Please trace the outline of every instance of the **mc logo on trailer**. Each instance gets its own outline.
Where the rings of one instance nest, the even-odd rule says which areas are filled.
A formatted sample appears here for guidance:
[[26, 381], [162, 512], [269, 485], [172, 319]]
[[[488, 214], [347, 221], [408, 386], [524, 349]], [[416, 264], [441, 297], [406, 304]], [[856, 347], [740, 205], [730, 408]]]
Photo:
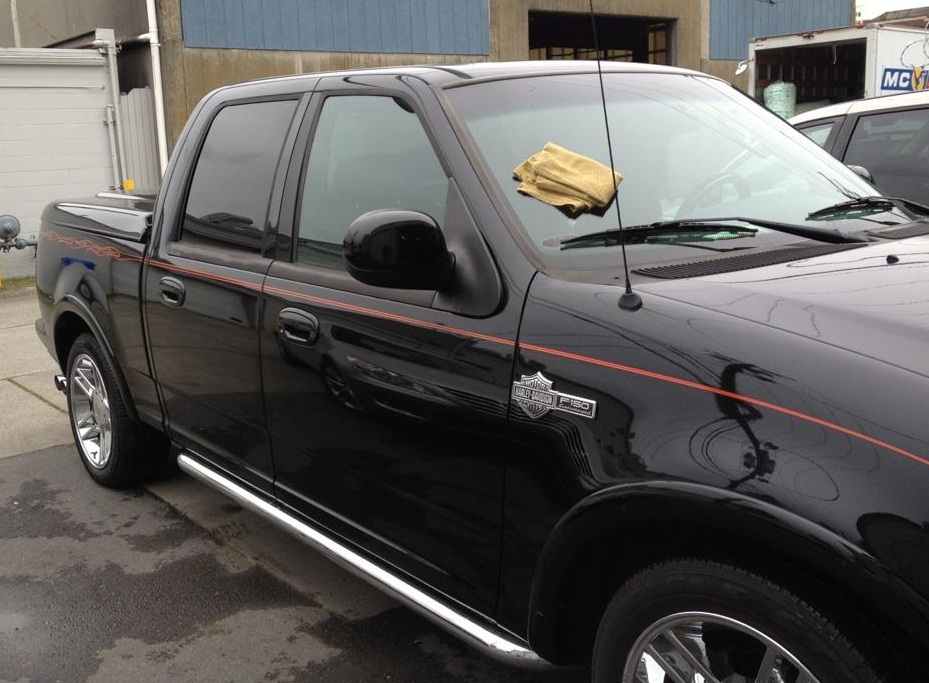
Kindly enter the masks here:
[[929, 72], [923, 67], [917, 67], [913, 68], [884, 68], [881, 86], [881, 91], [904, 91], [908, 92], [919, 91], [926, 89]]

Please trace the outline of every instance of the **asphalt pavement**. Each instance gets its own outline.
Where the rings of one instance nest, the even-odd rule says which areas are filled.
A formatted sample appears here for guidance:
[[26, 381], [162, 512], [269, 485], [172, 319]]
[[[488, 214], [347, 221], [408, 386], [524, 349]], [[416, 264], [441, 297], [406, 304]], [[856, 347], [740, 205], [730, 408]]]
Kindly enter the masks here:
[[33, 323], [38, 314], [34, 290], [7, 296], [0, 290], [0, 679], [0, 683], [165, 681], [242, 682], [504, 682], [586, 681], [583, 673], [541, 674], [512, 669], [485, 658], [253, 514], [183, 474], [139, 488], [117, 491], [100, 488], [86, 475], [72, 445], [64, 397], [51, 385], [56, 366], [34, 334]]

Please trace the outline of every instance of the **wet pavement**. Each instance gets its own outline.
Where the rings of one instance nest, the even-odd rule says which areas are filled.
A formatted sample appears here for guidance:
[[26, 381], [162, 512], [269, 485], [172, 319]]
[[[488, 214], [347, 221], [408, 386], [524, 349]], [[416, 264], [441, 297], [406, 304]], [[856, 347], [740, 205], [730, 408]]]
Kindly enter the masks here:
[[[66, 446], [0, 459], [0, 681], [12, 683], [63, 681], [113, 682], [138, 681], [273, 681], [282, 683], [309, 681], [461, 681], [514, 682], [578, 680], [576, 676], [542, 676], [502, 666], [481, 656], [406, 609], [397, 606], [297, 542], [282, 536], [285, 553], [303, 554], [307, 563], [292, 555], [275, 568], [273, 552], [266, 548], [254, 556], [241, 541], [261, 519], [218, 498], [214, 517], [224, 505], [241, 543], [236, 547], [204, 529], [143, 488], [117, 492], [96, 486], [87, 476], [70, 446]], [[191, 481], [179, 474], [177, 482], [162, 482], [159, 487], [190, 486]], [[321, 575], [323, 590], [314, 593], [313, 574]], [[287, 579], [307, 566], [313, 569], [296, 581]]]
[[70, 441], [64, 398], [51, 387], [56, 365], [35, 337], [32, 324], [38, 314], [34, 292], [0, 298], [0, 607], [0, 683], [253, 682], [482, 682], [541, 683], [589, 680], [577, 672], [544, 675], [513, 669], [487, 659], [260, 518], [183, 474], [142, 487], [117, 492], [97, 486], [86, 474]]

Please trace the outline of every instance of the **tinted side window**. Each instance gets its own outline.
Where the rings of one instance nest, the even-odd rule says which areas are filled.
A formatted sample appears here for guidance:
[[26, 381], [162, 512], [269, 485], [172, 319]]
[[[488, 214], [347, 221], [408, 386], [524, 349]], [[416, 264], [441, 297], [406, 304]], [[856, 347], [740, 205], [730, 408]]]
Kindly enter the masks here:
[[447, 179], [418, 117], [408, 106], [393, 98], [380, 96], [333, 96], [325, 100], [312, 145], [306, 170], [300, 210], [297, 260], [331, 268], [342, 268], [341, 252], [343, 239], [350, 224], [361, 214], [378, 209], [402, 208], [427, 213], [441, 225], [444, 217]]
[[212, 122], [194, 171], [179, 239], [186, 243], [215, 244], [256, 253], [260, 252], [262, 239], [275, 172], [286, 135], [297, 106], [297, 100], [251, 103], [228, 106], [221, 110]]
[[834, 120], [828, 122], [800, 128], [801, 132], [821, 147], [824, 147], [836, 123]]
[[870, 171], [878, 188], [885, 194], [907, 198], [923, 203], [929, 200], [929, 109], [881, 113], [861, 117], [854, 130], [844, 159], [845, 163], [861, 165]]

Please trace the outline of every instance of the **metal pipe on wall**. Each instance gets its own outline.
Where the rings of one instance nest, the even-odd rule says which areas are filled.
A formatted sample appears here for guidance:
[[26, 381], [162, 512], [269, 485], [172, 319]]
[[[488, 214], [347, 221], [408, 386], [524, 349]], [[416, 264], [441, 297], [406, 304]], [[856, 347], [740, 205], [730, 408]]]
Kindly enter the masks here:
[[19, 48], [21, 47], [21, 38], [17, 6], [17, 0], [10, 0], [10, 6], [14, 43], [14, 47]]
[[[94, 48], [106, 55], [109, 74], [111, 102], [108, 108], [112, 107], [112, 112], [114, 116], [117, 170], [118, 174], [116, 188], [123, 188], [125, 181], [125, 152], [123, 130], [123, 124], [120, 109], [120, 93], [118, 77], [118, 70], [116, 58], [118, 46], [113, 29], [103, 29], [99, 28], [94, 31], [94, 39], [84, 43], [69, 45], [74, 49], [83, 49]], [[114, 129], [110, 128], [111, 137]], [[108, 127], [111, 122], [107, 121]]]
[[113, 104], [106, 105], [106, 117], [105, 124], [107, 127], [110, 146], [112, 172], [114, 177], [112, 189], [118, 189], [122, 187], [124, 180], [120, 171], [120, 162], [116, 150], [116, 142], [114, 132], [114, 128], [116, 128], [116, 118]]
[[168, 161], [167, 140], [165, 120], [163, 86], [160, 59], [160, 45], [157, 19], [156, 0], [146, 0], [148, 19], [148, 39], [151, 49], [153, 91], [155, 102], [155, 114], [158, 145], [159, 165], [161, 174], [163, 177]]
[[113, 111], [115, 116], [116, 141], [118, 152], [119, 171], [120, 175], [117, 187], [123, 188], [126, 180], [125, 151], [123, 129], [123, 121], [121, 114], [120, 89], [118, 79], [118, 71], [116, 58], [117, 46], [113, 29], [97, 29], [95, 34], [97, 39], [94, 44], [105, 49], [109, 71]]

